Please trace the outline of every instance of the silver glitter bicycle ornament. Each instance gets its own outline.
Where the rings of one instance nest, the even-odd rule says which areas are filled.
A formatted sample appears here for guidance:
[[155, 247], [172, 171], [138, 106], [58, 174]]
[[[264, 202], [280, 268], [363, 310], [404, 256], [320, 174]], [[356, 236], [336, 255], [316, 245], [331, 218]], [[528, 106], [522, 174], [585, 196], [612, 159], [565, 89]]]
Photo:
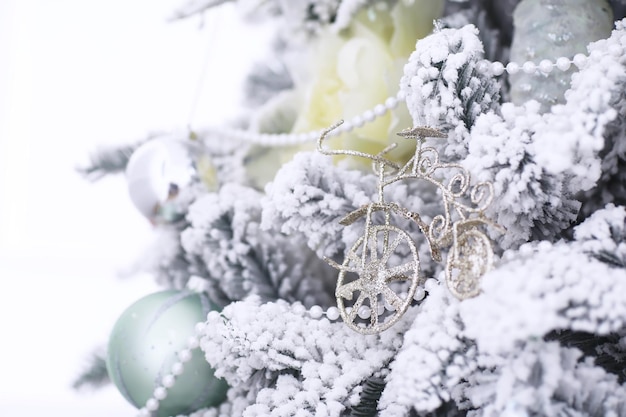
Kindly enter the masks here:
[[[411, 304], [417, 289], [424, 281], [420, 276], [420, 262], [416, 244], [407, 232], [392, 223], [392, 214], [398, 215], [416, 223], [428, 243], [433, 261], [442, 262], [441, 248], [450, 246], [445, 270], [448, 289], [459, 299], [471, 298], [479, 293], [480, 277], [493, 266], [493, 252], [490, 240], [480, 229], [484, 226], [492, 226], [501, 231], [505, 229], [484, 217], [484, 212], [493, 199], [493, 185], [485, 181], [470, 187], [470, 173], [459, 164], [440, 162], [438, 153], [433, 147], [423, 147], [426, 138], [447, 138], [445, 133], [430, 127], [416, 127], [397, 133], [403, 138], [416, 140], [415, 155], [403, 166], [382, 157], [398, 145], [393, 143], [375, 155], [357, 151], [325, 149], [322, 144], [328, 134], [343, 122], [339, 122], [324, 131], [318, 139], [318, 151], [326, 155], [349, 155], [371, 159], [374, 172], [378, 175], [378, 201], [367, 204], [351, 212], [340, 220], [340, 225], [349, 226], [365, 215], [365, 231], [347, 251], [341, 264], [326, 257], [327, 262], [339, 271], [335, 295], [342, 319], [352, 329], [363, 334], [374, 334], [386, 330], [399, 320]], [[428, 223], [417, 214], [393, 202], [385, 202], [384, 188], [396, 182], [411, 179], [427, 181], [438, 189], [443, 201], [443, 214], [438, 214]], [[453, 174], [447, 182], [437, 179], [438, 175], [448, 170]], [[472, 207], [457, 200], [468, 196]], [[374, 216], [378, 211], [383, 213], [384, 221]]]

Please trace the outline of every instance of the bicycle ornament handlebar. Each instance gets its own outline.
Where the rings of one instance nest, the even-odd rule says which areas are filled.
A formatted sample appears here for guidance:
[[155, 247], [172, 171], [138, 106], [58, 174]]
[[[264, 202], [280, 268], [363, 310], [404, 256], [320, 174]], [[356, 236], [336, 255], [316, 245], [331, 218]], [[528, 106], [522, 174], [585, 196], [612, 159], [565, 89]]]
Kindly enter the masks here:
[[382, 156], [386, 154], [397, 147], [397, 143], [392, 143], [375, 155], [353, 150], [345, 150], [325, 149], [323, 146], [323, 142], [329, 133], [342, 125], [345, 121], [341, 120], [323, 131], [317, 142], [317, 150], [324, 155], [342, 155], [360, 157], [371, 159], [375, 163], [387, 165], [400, 170], [400, 165]]
[[[420, 272], [419, 252], [415, 242], [408, 232], [393, 223], [398, 216], [413, 221], [424, 236], [434, 261], [441, 262], [441, 249], [449, 247], [445, 269], [447, 285], [452, 294], [461, 300], [475, 296], [480, 292], [480, 279], [493, 265], [493, 247], [484, 230], [487, 226], [504, 233], [503, 228], [487, 218], [484, 212], [493, 199], [493, 185], [487, 182], [471, 185], [470, 173], [460, 163], [442, 163], [435, 148], [423, 146], [426, 138], [447, 138], [446, 134], [435, 128], [423, 126], [406, 129], [397, 135], [416, 140], [415, 155], [403, 166], [383, 157], [396, 145], [389, 145], [376, 155], [353, 150], [324, 149], [323, 143], [328, 133], [339, 126], [340, 122], [323, 131], [318, 140], [318, 151], [326, 155], [348, 155], [372, 159], [374, 172], [378, 175], [378, 201], [367, 204], [345, 215], [339, 224], [348, 225], [364, 220], [364, 232], [346, 252], [342, 263], [327, 259], [328, 263], [339, 271], [335, 294], [341, 317], [348, 326], [361, 334], [374, 334], [386, 330], [397, 322], [413, 303], [417, 290], [425, 281]], [[396, 203], [384, 201], [384, 188], [401, 180], [422, 180], [438, 188], [443, 210], [439, 213], [429, 213], [430, 223], [425, 222], [420, 215]], [[439, 179], [446, 173], [450, 174], [447, 181]], [[393, 173], [386, 172], [384, 167], [392, 167]]]

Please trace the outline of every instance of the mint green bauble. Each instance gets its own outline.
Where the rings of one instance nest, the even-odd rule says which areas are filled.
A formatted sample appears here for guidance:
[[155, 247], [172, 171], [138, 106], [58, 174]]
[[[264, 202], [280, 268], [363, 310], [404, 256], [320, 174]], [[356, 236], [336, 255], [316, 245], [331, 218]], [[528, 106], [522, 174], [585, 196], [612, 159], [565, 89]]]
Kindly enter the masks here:
[[[186, 348], [189, 337], [195, 335], [195, 324], [205, 320], [209, 311], [217, 309], [205, 294], [188, 291], [168, 290], [149, 295], [139, 300], [125, 310], [114, 326], [108, 345], [107, 360], [107, 369], [111, 379], [126, 399], [140, 409], [153, 394], [156, 387], [160, 386], [163, 376], [170, 374], [173, 364], [178, 361], [177, 352]], [[213, 370], [206, 361], [201, 350], [197, 348], [192, 351], [192, 359], [185, 363], [183, 373], [176, 377], [174, 386], [168, 389], [166, 398], [160, 401], [158, 410], [155, 415], [161, 417], [189, 414], [200, 408], [219, 405], [225, 398], [227, 386], [224, 381], [215, 377]]]

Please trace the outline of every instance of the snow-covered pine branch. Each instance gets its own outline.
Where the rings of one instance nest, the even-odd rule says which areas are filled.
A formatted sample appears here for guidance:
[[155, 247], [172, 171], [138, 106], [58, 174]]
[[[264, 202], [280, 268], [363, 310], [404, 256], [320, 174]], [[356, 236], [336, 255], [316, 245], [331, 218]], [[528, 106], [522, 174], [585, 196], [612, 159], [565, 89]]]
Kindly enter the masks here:
[[[85, 166], [77, 168], [78, 172], [87, 179], [91, 181], [96, 181], [107, 175], [120, 173], [124, 171], [131, 155], [144, 141], [131, 145], [119, 146], [102, 148], [95, 151], [90, 155], [90, 162]], [[146, 141], [150, 139], [149, 137]]]
[[479, 117], [471, 133], [471, 139], [468, 156], [463, 163], [473, 174], [477, 181], [488, 181], [493, 182], [495, 198], [487, 214], [508, 231], [497, 242], [503, 248], [513, 247], [529, 240], [558, 238], [560, 231], [569, 227], [576, 217], [581, 204], [573, 194], [567, 192], [565, 182], [569, 180], [570, 176], [554, 174], [538, 163], [533, 144], [537, 132], [546, 127], [536, 102], [530, 102], [520, 108], [506, 102], [502, 107], [500, 115], [488, 114]]
[[380, 403], [381, 416], [406, 416], [413, 410], [419, 415], [435, 412], [437, 408], [452, 403], [472, 416], [510, 415], [571, 416], [620, 416], [626, 413], [623, 361], [625, 357], [626, 305], [622, 299], [626, 289], [626, 270], [622, 262], [626, 249], [626, 209], [609, 205], [575, 229], [576, 242], [528, 244], [507, 253], [504, 264], [484, 277], [483, 294], [462, 303], [450, 298], [443, 286], [430, 288], [428, 297], [420, 307], [416, 318], [404, 336], [403, 345], [392, 364]]
[[329, 305], [332, 298], [329, 282], [332, 270], [296, 239], [288, 239], [276, 230], [261, 231], [259, 226], [261, 218], [260, 193], [250, 188], [235, 184], [226, 184], [216, 193], [209, 193], [201, 197], [190, 208], [187, 216], [190, 226], [180, 234], [182, 245], [190, 262], [190, 268], [192, 273], [208, 280], [212, 298], [225, 304], [245, 298], [248, 294], [257, 294], [266, 301], [280, 298], [292, 301], [300, 301], [307, 305]]
[[225, 379], [231, 387], [246, 387], [254, 396], [254, 402], [242, 412], [244, 417], [261, 416], [339, 416], [352, 405], [358, 403], [361, 384], [373, 375], [384, 376], [386, 367], [402, 343], [402, 337], [414, 316], [414, 310], [409, 311], [400, 322], [391, 329], [378, 335], [367, 336], [356, 333], [341, 322], [332, 323], [326, 319], [312, 318], [301, 304], [290, 304], [282, 300], [263, 304], [258, 297], [251, 297], [244, 301], [230, 304], [220, 313], [213, 313], [209, 315], [201, 345], [208, 361], [216, 371], [216, 375]]
[[404, 75], [400, 82], [400, 90], [405, 93], [408, 106], [414, 125], [427, 125], [438, 128], [449, 134], [446, 142], [441, 146], [446, 157], [458, 159], [466, 157], [469, 138], [469, 133], [479, 115], [497, 110], [499, 106], [499, 83], [484, 71], [477, 68], [477, 63], [483, 58], [483, 46], [478, 37], [478, 31], [472, 24], [459, 29], [443, 29], [417, 42], [416, 49], [411, 55], [404, 69]]
[[292, 160], [281, 167], [272, 183], [265, 188], [267, 196], [263, 203], [263, 229], [275, 229], [289, 235], [297, 233], [306, 237], [309, 248], [315, 251], [319, 257], [336, 255], [345, 249], [346, 241], [353, 242], [359, 237], [354, 230], [353, 235], [343, 240], [342, 235], [352, 230], [339, 224], [339, 220], [354, 209], [370, 202], [375, 190], [376, 178], [372, 175], [365, 175], [360, 171], [349, 171], [333, 165], [332, 158], [318, 153], [299, 153]]
[[403, 344], [390, 367], [390, 372], [387, 378], [387, 385], [382, 395], [379, 406], [381, 417], [404, 417], [414, 410], [420, 415], [427, 415], [448, 404], [463, 401], [463, 390], [471, 373], [476, 371], [476, 349], [473, 342], [463, 336], [463, 326], [458, 313], [459, 302], [453, 298], [444, 286], [429, 287], [429, 296], [419, 308], [417, 316], [403, 337]]
[[595, 187], [585, 193], [582, 199], [583, 204], [579, 218], [585, 218], [608, 203], [619, 205], [626, 204], [626, 81], [623, 73], [618, 82], [621, 86], [613, 92], [609, 105], [616, 110], [618, 117], [607, 124], [604, 133], [605, 143], [600, 155], [602, 159], [601, 170], [601, 176]]
[[492, 356], [487, 354], [478, 356], [479, 370], [471, 375], [465, 394], [468, 398], [470, 410], [468, 417], [510, 416], [581, 417], [585, 416], [602, 417], [610, 416], [615, 417], [626, 415], [626, 386], [619, 383], [617, 377], [594, 365], [592, 358], [584, 358], [579, 349], [563, 347], [558, 343], [537, 339], [523, 343], [507, 354]]
[[576, 218], [580, 205], [579, 199], [582, 192], [591, 189], [601, 177], [601, 163], [600, 152], [605, 145], [604, 137], [607, 127], [618, 115], [612, 105], [622, 96], [626, 80], [624, 57], [611, 54], [611, 45], [620, 43], [624, 37], [624, 28], [621, 22], [609, 39], [596, 42], [590, 46], [590, 52], [600, 55], [595, 60], [590, 58], [588, 65], [572, 77], [572, 87], [566, 95], [566, 104], [554, 106], [549, 113], [539, 114], [538, 102], [530, 101], [520, 108], [508, 103], [502, 106], [500, 114], [480, 114], [472, 131], [468, 156], [463, 163], [480, 181], [493, 181], [496, 198], [488, 213], [508, 230], [501, 243], [502, 247], [512, 247], [529, 240], [558, 238], [561, 230], [567, 228]]
[[622, 268], [626, 268], [626, 209], [622, 206], [618, 207], [612, 204], [608, 204], [603, 210], [598, 210], [583, 223], [576, 227], [574, 234], [576, 241], [579, 242], [580, 249], [591, 256], [611, 266]]
[[[262, 228], [268, 230], [277, 230], [293, 238], [302, 237], [311, 250], [315, 251], [319, 258], [330, 257], [340, 260], [345, 249], [351, 247], [363, 233], [365, 218], [345, 227], [339, 223], [342, 217], [354, 210], [377, 199], [376, 176], [356, 170], [348, 170], [333, 164], [332, 158], [316, 153], [298, 153], [292, 160], [281, 167], [272, 183], [266, 187], [266, 195], [263, 201], [263, 215]], [[443, 204], [435, 189], [424, 182], [398, 182], [385, 189], [385, 198], [429, 218], [441, 213], [443, 209]], [[432, 259], [423, 235], [415, 223], [404, 218], [394, 217], [394, 224], [406, 231], [414, 238], [418, 245], [422, 272], [428, 276], [433, 276], [440, 267]]]
[[476, 340], [481, 351], [492, 353], [511, 351], [517, 343], [543, 337], [552, 331], [565, 330], [585, 332], [601, 336], [625, 331], [626, 325], [626, 302], [623, 296], [626, 291], [626, 269], [605, 259], [622, 259], [624, 250], [623, 237], [624, 210], [610, 207], [606, 210], [599, 212], [579, 227], [576, 232], [580, 241], [568, 243], [562, 242], [552, 244], [545, 242], [523, 245], [518, 252], [508, 252], [508, 259], [499, 267], [483, 277], [483, 293], [477, 297], [461, 304], [460, 311], [466, 326], [466, 335]]

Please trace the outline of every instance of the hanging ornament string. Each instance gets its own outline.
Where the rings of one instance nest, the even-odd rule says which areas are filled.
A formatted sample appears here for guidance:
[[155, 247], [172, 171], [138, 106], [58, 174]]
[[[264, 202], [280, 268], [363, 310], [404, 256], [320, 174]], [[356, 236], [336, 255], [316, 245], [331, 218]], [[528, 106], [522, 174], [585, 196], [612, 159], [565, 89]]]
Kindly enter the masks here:
[[[548, 74], [555, 70], [567, 71], [574, 65], [579, 70], [583, 69], [589, 61], [598, 61], [604, 53], [596, 50], [588, 56], [582, 53], [576, 54], [573, 58], [561, 57], [551, 60], [545, 59], [537, 63], [530, 61], [522, 63], [510, 62], [506, 64], [497, 61], [481, 60], [476, 65], [477, 70], [498, 77], [505, 73], [514, 74], [521, 72], [528, 74]], [[203, 130], [206, 135], [236, 140], [245, 143], [254, 144], [272, 147], [285, 146], [315, 142], [324, 130], [319, 130], [301, 133], [266, 134], [228, 127], [210, 127]], [[354, 117], [348, 119], [338, 128], [327, 135], [331, 137], [349, 132], [375, 120], [397, 107], [399, 103], [405, 100], [405, 94], [401, 91], [394, 96]], [[621, 56], [624, 52], [622, 45], [614, 44], [609, 47], [608, 53], [614, 56]]]
[[[200, 73], [195, 87], [187, 120], [187, 124], [189, 131], [193, 131], [192, 126], [193, 122], [200, 98], [203, 87], [209, 71], [209, 64], [215, 50], [215, 41], [217, 38], [218, 27], [223, 19], [220, 18], [220, 8], [217, 8], [214, 12], [208, 14], [208, 39]], [[200, 25], [205, 27], [204, 19]], [[206, 18], [203, 14], [203, 19]]]

